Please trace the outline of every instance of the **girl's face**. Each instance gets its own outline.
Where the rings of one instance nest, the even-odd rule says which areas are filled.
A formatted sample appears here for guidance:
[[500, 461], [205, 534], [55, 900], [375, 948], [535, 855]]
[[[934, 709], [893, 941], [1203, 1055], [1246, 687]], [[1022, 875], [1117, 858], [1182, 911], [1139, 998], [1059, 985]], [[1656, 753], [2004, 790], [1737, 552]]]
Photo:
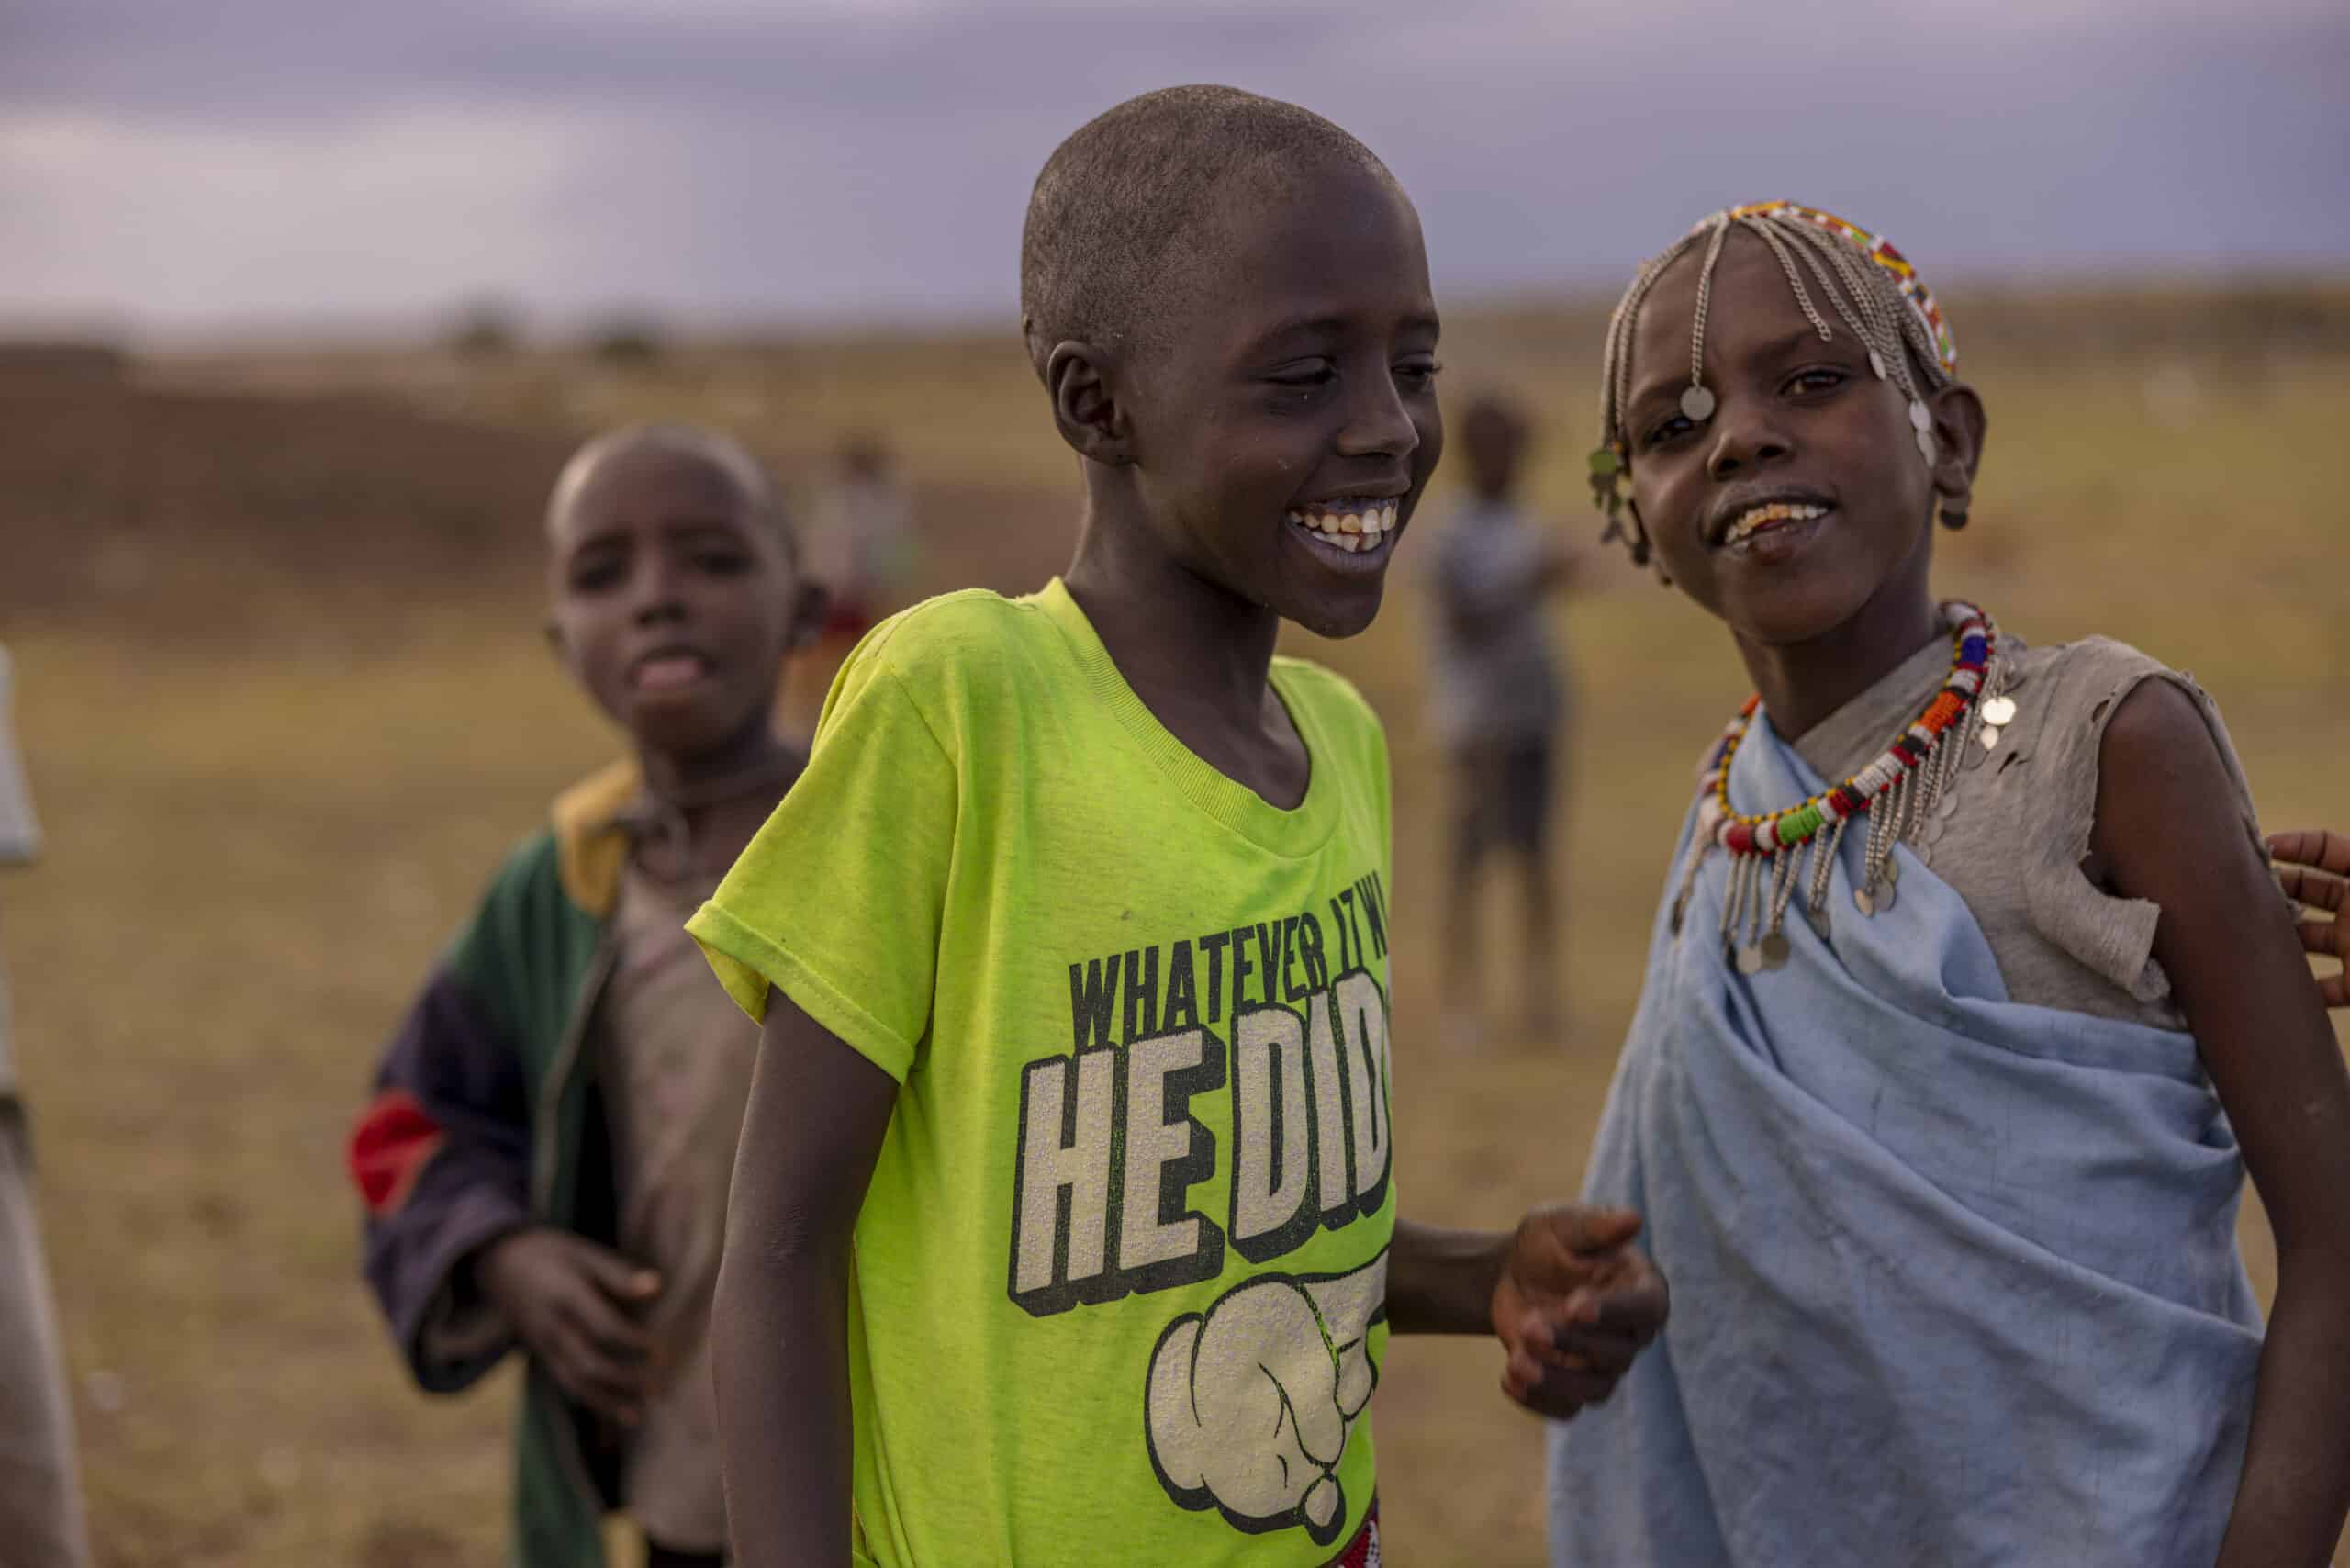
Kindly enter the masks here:
[[[1719, 258], [1709, 295], [1703, 376], [1718, 405], [1703, 424], [1684, 415], [1679, 401], [1690, 386], [1690, 348], [1703, 252], [1694, 247], [1653, 286], [1636, 322], [1623, 431], [1629, 444], [1631, 491], [1658, 556], [1674, 583], [1745, 640], [1777, 647], [1818, 639], [1848, 623], [1882, 592], [1924, 592], [1936, 476], [1919, 454], [1904, 394], [1871, 371], [1867, 346], [1819, 302], [1835, 335], [1824, 342], [1801, 311], [1775, 256], [1758, 237], [1733, 230]], [[1944, 468], [1963, 478], [1974, 454], [1952, 451], [1960, 432], [1943, 430]]]
[[1135, 480], [1148, 523], [1171, 558], [1211, 582], [1325, 636], [1349, 636], [1368, 625], [1381, 603], [1387, 566], [1443, 446], [1434, 380], [1438, 326], [1416, 217], [1398, 188], [1348, 162], [1330, 162], [1264, 189], [1239, 180], [1203, 251], [1160, 351], [1134, 366], [1125, 392], [1134, 431]]

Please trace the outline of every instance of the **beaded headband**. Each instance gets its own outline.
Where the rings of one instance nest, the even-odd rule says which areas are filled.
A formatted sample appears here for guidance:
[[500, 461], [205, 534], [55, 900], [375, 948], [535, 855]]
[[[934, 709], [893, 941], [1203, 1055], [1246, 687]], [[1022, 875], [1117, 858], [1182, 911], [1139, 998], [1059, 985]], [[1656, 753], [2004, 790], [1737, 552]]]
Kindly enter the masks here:
[[1868, 351], [1868, 364], [1877, 379], [1891, 381], [1905, 398], [1918, 451], [1930, 468], [1938, 456], [1927, 394], [1954, 382], [1957, 355], [1953, 335], [1935, 299], [1906, 256], [1888, 241], [1831, 214], [1790, 202], [1771, 201], [1729, 207], [1710, 215], [1664, 252], [1645, 263], [1616, 308], [1608, 326], [1601, 389], [1602, 442], [1590, 456], [1590, 476], [1595, 503], [1608, 519], [1604, 539], [1626, 538], [1638, 565], [1650, 561], [1649, 540], [1637, 510], [1619, 489], [1631, 453], [1620, 419], [1628, 397], [1630, 340], [1640, 305], [1665, 271], [1693, 247], [1704, 246], [1692, 329], [1690, 382], [1679, 398], [1682, 414], [1700, 425], [1710, 420], [1718, 400], [1704, 380], [1704, 342], [1714, 274], [1729, 230], [1742, 228], [1769, 246], [1802, 312], [1823, 342], [1835, 335], [1814, 293]]
[[[1874, 235], [1848, 220], [1821, 210], [1789, 202], [1757, 202], [1729, 209], [1718, 220], [1730, 223], [1750, 216], [1785, 216], [1803, 219], [1847, 241], [1890, 274], [1908, 305], [1926, 330], [1944, 373], [1955, 377], [1958, 355], [1953, 335], [1936, 300], [1908, 259], [1885, 237]], [[1701, 232], [1713, 218], [1695, 227], [1693, 233]]]

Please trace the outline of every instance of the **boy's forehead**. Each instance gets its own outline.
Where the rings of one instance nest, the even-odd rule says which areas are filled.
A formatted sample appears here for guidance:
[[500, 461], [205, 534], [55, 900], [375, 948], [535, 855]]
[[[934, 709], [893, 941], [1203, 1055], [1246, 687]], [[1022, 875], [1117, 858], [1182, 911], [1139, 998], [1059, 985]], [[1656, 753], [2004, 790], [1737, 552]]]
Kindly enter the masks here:
[[574, 543], [590, 531], [614, 526], [688, 522], [730, 528], [750, 533], [758, 498], [747, 493], [741, 479], [713, 457], [688, 450], [648, 443], [601, 454], [582, 473], [566, 475], [546, 518], [551, 543]]
[[1246, 324], [1255, 332], [1313, 325], [1324, 314], [1435, 312], [1417, 215], [1394, 182], [1351, 162], [1325, 158], [1308, 164], [1235, 174], [1193, 238], [1186, 271], [1192, 309]]

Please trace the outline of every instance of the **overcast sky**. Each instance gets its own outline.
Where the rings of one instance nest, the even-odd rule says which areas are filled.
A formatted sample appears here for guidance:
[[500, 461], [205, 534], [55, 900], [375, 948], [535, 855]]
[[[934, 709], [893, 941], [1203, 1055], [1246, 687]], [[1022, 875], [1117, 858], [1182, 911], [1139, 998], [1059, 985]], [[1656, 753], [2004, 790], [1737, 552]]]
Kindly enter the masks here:
[[1398, 173], [1420, 207], [1445, 296], [1611, 281], [1705, 211], [1739, 198], [1792, 196], [1884, 229], [1935, 274], [2350, 263], [2350, 7], [2327, 0], [1372, 0], [1225, 6], [1155, 0], [1090, 6], [915, 0], [0, 0], [0, 318], [88, 319], [175, 331], [254, 322], [419, 321], [474, 295], [505, 296], [553, 319], [634, 306], [693, 320], [1007, 317], [1013, 309], [1018, 226], [1033, 174], [1061, 135], [1126, 95], [1179, 81], [1222, 81], [1303, 102], [1363, 137]]

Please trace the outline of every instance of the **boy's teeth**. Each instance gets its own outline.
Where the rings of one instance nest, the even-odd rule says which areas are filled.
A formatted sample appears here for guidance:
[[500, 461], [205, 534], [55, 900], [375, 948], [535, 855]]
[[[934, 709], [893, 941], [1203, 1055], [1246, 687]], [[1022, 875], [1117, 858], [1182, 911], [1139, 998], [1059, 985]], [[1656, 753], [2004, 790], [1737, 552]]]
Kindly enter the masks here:
[[1354, 553], [1375, 547], [1395, 526], [1396, 509], [1393, 502], [1359, 509], [1326, 510], [1320, 508], [1292, 510], [1287, 514], [1289, 521], [1314, 533], [1334, 546]]

